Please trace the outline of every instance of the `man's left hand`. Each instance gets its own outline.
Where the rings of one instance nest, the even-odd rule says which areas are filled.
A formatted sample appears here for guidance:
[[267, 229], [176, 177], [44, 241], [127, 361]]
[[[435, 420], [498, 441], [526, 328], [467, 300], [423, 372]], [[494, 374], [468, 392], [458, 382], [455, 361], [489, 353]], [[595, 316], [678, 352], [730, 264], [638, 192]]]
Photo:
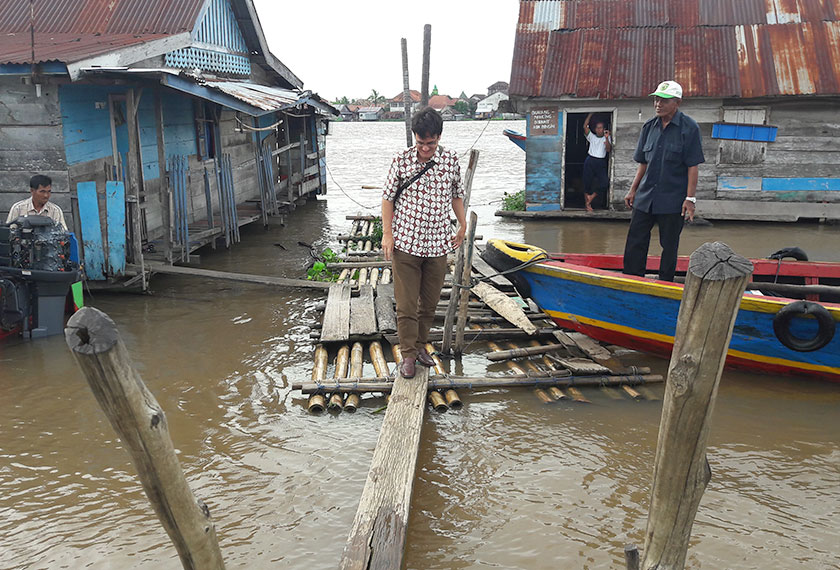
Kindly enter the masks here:
[[465, 229], [461, 229], [451, 237], [453, 245], [456, 249], [460, 247], [464, 241], [465, 237]]
[[694, 218], [695, 210], [695, 203], [687, 200], [683, 202], [682, 209], [682, 214], [684, 218], [688, 220], [693, 222]]

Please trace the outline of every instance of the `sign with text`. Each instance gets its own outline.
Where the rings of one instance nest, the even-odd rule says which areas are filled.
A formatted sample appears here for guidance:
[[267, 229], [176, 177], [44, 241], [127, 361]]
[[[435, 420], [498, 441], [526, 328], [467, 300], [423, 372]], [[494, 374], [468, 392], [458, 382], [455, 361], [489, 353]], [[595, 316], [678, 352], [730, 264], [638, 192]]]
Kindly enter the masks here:
[[530, 117], [531, 115], [530, 135], [535, 136], [558, 135], [558, 108], [536, 108], [531, 110]]

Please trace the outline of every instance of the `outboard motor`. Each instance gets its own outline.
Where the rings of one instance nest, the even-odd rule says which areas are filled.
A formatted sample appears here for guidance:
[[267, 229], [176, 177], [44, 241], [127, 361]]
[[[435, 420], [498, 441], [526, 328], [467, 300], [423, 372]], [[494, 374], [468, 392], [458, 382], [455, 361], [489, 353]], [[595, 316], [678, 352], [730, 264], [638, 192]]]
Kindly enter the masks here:
[[63, 333], [66, 296], [71, 284], [79, 280], [79, 266], [70, 259], [70, 234], [59, 224], [46, 216], [21, 216], [8, 225], [0, 225], [0, 330], [7, 331], [19, 329], [33, 338]]

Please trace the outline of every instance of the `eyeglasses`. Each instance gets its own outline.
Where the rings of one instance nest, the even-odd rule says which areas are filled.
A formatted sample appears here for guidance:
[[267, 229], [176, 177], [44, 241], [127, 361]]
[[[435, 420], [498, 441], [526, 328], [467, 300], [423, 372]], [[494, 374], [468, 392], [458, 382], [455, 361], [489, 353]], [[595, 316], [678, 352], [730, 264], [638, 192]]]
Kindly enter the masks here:
[[424, 140], [416, 139], [416, 146], [419, 148], [426, 147], [430, 149], [436, 148], [439, 142], [439, 138], [435, 138], [430, 140]]
[[656, 96], [653, 99], [653, 104], [656, 105], [664, 105], [676, 101], [676, 98], [664, 98]]

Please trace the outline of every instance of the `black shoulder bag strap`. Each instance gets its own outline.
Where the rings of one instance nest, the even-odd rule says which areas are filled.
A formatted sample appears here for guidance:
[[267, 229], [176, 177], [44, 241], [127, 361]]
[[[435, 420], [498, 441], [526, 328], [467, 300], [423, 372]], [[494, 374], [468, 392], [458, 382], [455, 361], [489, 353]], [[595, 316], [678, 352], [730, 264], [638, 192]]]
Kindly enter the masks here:
[[395, 207], [397, 202], [397, 201], [403, 191], [404, 190], [416, 181], [436, 164], [433, 160], [429, 160], [426, 164], [420, 171], [405, 182], [399, 185], [397, 189], [393, 201]]

